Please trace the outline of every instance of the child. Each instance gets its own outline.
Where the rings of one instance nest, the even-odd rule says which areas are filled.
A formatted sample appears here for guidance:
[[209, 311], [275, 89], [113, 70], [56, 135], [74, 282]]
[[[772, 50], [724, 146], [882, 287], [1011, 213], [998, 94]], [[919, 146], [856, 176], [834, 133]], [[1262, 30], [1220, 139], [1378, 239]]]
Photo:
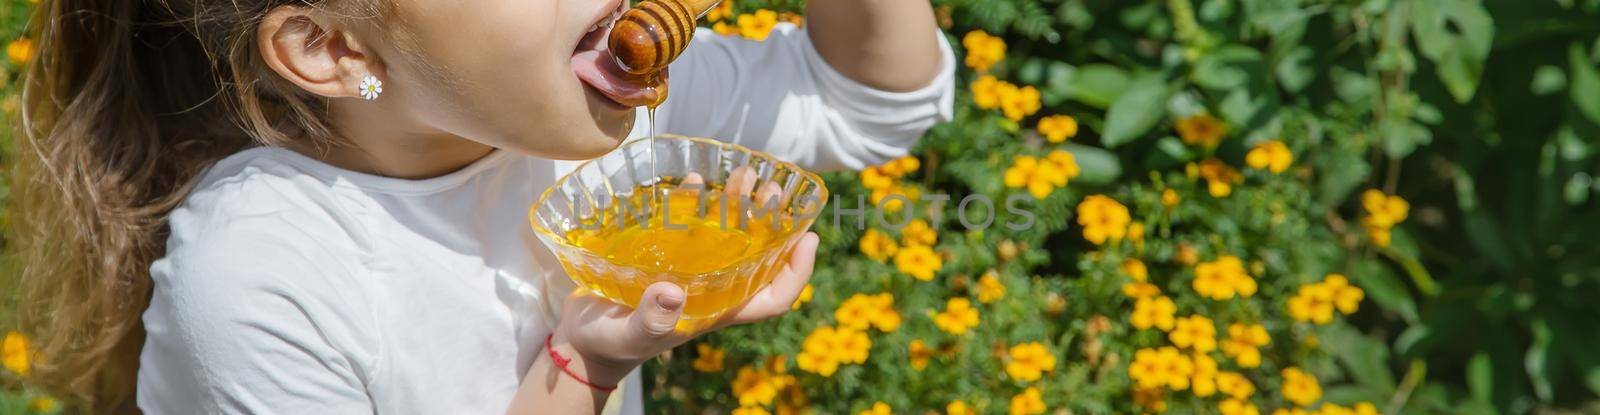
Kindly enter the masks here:
[[[41, 50], [26, 78], [25, 137], [18, 143], [15, 210], [23, 259], [26, 326], [42, 341], [35, 382], [91, 412], [181, 413], [596, 413], [616, 394], [623, 413], [642, 412], [637, 366], [692, 336], [672, 330], [686, 296], [668, 282], [649, 287], [634, 310], [577, 291], [531, 230], [525, 213], [538, 194], [576, 161], [600, 156], [642, 131], [637, 107], [656, 98], [613, 66], [603, 41], [623, 0], [158, 0], [128, 1], [44, 0], [34, 23]], [[954, 60], [924, 0], [810, 0], [807, 31], [782, 23], [763, 41], [724, 37], [702, 30], [670, 71], [671, 94], [658, 113], [659, 131], [729, 140], [816, 169], [859, 168], [903, 155], [925, 129], [951, 117]], [[781, 275], [720, 325], [761, 321], [787, 311], [810, 275], [817, 237], [807, 235]]]

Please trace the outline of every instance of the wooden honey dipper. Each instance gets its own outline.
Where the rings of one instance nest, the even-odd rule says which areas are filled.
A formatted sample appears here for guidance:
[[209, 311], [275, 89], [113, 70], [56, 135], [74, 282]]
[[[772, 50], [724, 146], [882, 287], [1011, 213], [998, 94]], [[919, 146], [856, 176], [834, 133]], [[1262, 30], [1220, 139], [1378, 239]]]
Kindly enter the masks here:
[[722, 0], [645, 0], [624, 13], [614, 25], [607, 43], [617, 64], [627, 73], [637, 76], [652, 76], [665, 68], [685, 50], [693, 36], [697, 20]]

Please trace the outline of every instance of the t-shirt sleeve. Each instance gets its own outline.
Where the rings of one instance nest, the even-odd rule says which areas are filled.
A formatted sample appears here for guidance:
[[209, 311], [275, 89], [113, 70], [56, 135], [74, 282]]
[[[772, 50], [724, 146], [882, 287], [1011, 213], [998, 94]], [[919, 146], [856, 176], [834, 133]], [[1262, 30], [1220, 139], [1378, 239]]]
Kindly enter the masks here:
[[137, 389], [138, 404], [145, 413], [285, 413], [372, 414], [374, 409], [364, 386], [373, 373], [374, 338], [368, 300], [352, 278], [359, 271], [339, 255], [344, 251], [315, 235], [306, 221], [288, 220], [272, 212], [254, 213], [219, 224], [199, 223], [192, 214], [181, 209], [171, 216], [172, 230], [168, 255], [150, 267], [155, 289], [143, 319], [147, 335], [141, 358]]
[[942, 33], [932, 32], [940, 45], [942, 69], [928, 86], [912, 92], [885, 92], [854, 81], [831, 67], [815, 49], [805, 30], [783, 22], [763, 41], [718, 35], [707, 29], [698, 29], [690, 46], [669, 68], [670, 94], [658, 113], [661, 132], [720, 139], [774, 154], [778, 157], [818, 170], [859, 169], [905, 155], [927, 129], [952, 118], [955, 58]]

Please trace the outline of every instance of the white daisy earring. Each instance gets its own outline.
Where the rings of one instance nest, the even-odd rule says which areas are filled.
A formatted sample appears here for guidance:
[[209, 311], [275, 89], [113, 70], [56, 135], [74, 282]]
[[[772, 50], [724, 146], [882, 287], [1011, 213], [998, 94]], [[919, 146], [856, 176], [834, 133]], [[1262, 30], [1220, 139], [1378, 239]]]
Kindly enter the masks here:
[[383, 82], [375, 76], [369, 75], [363, 78], [358, 87], [358, 92], [363, 99], [370, 101], [377, 99], [383, 91]]

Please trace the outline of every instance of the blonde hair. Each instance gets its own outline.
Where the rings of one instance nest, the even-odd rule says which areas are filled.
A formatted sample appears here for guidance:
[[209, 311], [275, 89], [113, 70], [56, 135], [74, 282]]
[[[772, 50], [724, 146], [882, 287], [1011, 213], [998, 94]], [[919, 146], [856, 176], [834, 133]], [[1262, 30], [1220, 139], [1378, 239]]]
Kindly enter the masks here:
[[[325, 118], [326, 102], [294, 87], [263, 66], [255, 41], [260, 19], [277, 6], [317, 5], [320, 0], [45, 0], [38, 5], [31, 25], [40, 52], [27, 70], [23, 93], [23, 118], [11, 178], [15, 192], [11, 208], [16, 253], [21, 259], [21, 313], [24, 330], [34, 337], [39, 355], [28, 381], [74, 406], [94, 413], [135, 412], [132, 398], [143, 334], [140, 318], [152, 291], [148, 268], [164, 252], [167, 214], [184, 199], [200, 172], [216, 160], [253, 145], [282, 145], [293, 140], [333, 141], [334, 132]], [[376, 6], [364, 1], [339, 1], [356, 14], [379, 16]]]

